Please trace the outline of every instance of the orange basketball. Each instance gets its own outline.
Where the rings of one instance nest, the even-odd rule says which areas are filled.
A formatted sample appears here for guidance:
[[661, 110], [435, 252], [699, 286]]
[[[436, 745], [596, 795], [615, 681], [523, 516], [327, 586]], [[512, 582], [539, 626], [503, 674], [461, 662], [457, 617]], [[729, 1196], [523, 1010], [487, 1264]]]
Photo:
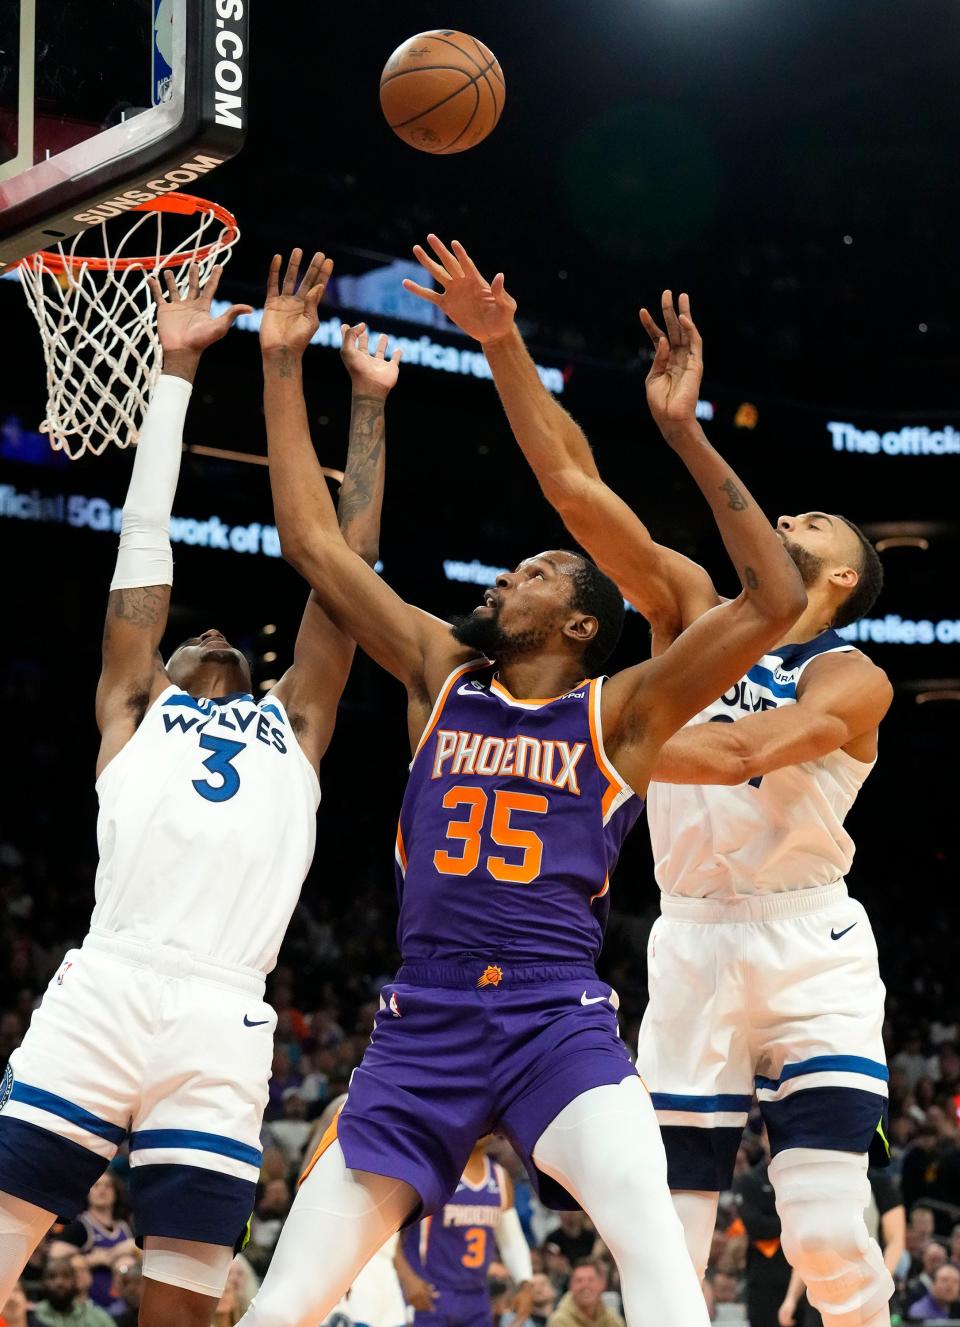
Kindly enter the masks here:
[[380, 102], [387, 121], [396, 134], [415, 149], [435, 154], [448, 154], [468, 150], [486, 138], [498, 122], [505, 101], [505, 85], [502, 71], [493, 53], [477, 39], [456, 30], [437, 30], [414, 35], [395, 50], [385, 65], [380, 82]]

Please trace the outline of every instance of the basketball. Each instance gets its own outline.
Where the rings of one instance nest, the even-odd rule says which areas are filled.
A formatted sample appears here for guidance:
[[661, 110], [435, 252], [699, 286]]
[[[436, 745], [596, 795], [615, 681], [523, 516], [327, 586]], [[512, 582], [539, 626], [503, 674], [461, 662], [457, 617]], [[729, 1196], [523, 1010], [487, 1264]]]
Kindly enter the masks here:
[[404, 142], [421, 151], [441, 155], [462, 152], [477, 145], [491, 133], [500, 118], [505, 98], [505, 84], [500, 65], [491, 51], [478, 39], [456, 30], [438, 30], [417, 34], [399, 46], [386, 62], [380, 81], [380, 101], [387, 123]]

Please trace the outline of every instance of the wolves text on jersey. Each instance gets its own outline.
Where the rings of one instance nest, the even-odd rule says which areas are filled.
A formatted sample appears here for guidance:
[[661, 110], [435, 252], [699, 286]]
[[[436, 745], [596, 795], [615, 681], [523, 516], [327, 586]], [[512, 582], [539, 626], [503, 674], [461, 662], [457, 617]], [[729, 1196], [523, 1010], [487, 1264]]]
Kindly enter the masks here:
[[281, 728], [272, 725], [267, 715], [256, 708], [250, 709], [245, 713], [240, 706], [228, 706], [221, 709], [214, 708], [208, 713], [202, 706], [202, 702], [184, 707], [197, 710], [191, 714], [162, 714], [165, 733], [178, 732], [185, 733], [193, 730], [199, 734], [212, 725], [244, 736], [250, 729], [251, 736], [265, 745], [271, 746], [281, 754], [286, 754], [288, 749]]

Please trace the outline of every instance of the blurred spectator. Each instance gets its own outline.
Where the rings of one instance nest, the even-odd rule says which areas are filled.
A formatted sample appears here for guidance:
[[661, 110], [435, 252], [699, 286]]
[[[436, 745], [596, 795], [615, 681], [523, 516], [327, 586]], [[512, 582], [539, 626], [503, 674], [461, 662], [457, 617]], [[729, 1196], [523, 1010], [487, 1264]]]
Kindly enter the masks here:
[[787, 1294], [792, 1272], [783, 1253], [780, 1241], [781, 1227], [775, 1204], [774, 1190], [768, 1176], [769, 1157], [765, 1156], [758, 1163], [735, 1181], [735, 1192], [739, 1199], [739, 1212], [748, 1240], [746, 1263], [746, 1296], [747, 1316], [752, 1327], [776, 1327], [779, 1311]]
[[70, 1256], [70, 1262], [74, 1272], [77, 1293], [76, 1298], [77, 1303], [83, 1304], [90, 1300], [90, 1294], [93, 1278], [92, 1272], [88, 1264], [86, 1256], [82, 1253], [76, 1252]]
[[282, 1100], [283, 1117], [270, 1123], [270, 1131], [281, 1149], [288, 1165], [292, 1169], [298, 1168], [313, 1126], [307, 1119], [307, 1102], [301, 1089], [296, 1087], [290, 1087], [284, 1092]]
[[137, 1327], [140, 1307], [144, 1291], [142, 1267], [138, 1260], [117, 1263], [114, 1272], [114, 1300], [109, 1313], [118, 1327]]
[[738, 1302], [739, 1296], [739, 1289], [736, 1277], [729, 1273], [719, 1270], [714, 1273], [711, 1280], [715, 1305], [734, 1304]]
[[131, 1228], [119, 1215], [118, 1210], [121, 1200], [119, 1181], [109, 1168], [89, 1190], [87, 1207], [77, 1219], [67, 1224], [58, 1234], [56, 1253], [66, 1252], [58, 1246], [66, 1244], [79, 1248], [93, 1276], [88, 1298], [105, 1309], [110, 1306], [112, 1299], [113, 1270], [115, 1263], [138, 1256]]
[[34, 1313], [28, 1309], [28, 1300], [22, 1285], [18, 1283], [14, 1288], [0, 1315], [0, 1327], [37, 1327], [38, 1321]]
[[558, 1213], [559, 1223], [547, 1233], [546, 1242], [556, 1247], [572, 1267], [579, 1261], [591, 1257], [597, 1236], [583, 1211], [564, 1211]]
[[960, 1269], [946, 1262], [935, 1273], [931, 1290], [908, 1308], [908, 1316], [911, 1320], [922, 1321], [953, 1319], [960, 1319]]
[[580, 1260], [573, 1269], [570, 1278], [570, 1288], [548, 1320], [547, 1327], [624, 1327], [623, 1319], [609, 1310], [603, 1301], [604, 1276], [592, 1260]]
[[212, 1327], [235, 1327], [249, 1306], [256, 1293], [259, 1284], [258, 1279], [249, 1261], [241, 1254], [234, 1259], [231, 1265], [223, 1294], [215, 1310]]
[[568, 1285], [572, 1268], [569, 1259], [564, 1255], [556, 1244], [548, 1241], [542, 1247], [544, 1270], [558, 1294], [564, 1294]]
[[265, 1184], [251, 1220], [249, 1244], [245, 1250], [245, 1255], [258, 1275], [262, 1276], [268, 1265], [292, 1201], [290, 1186], [285, 1179], [274, 1179]]
[[557, 1302], [557, 1294], [549, 1278], [543, 1272], [535, 1272], [532, 1278], [530, 1288], [530, 1313], [523, 1321], [513, 1320], [511, 1327], [546, 1327], [547, 1321], [553, 1312]]
[[70, 1257], [56, 1257], [49, 1260], [45, 1269], [43, 1286], [45, 1297], [36, 1305], [35, 1316], [39, 1327], [113, 1327], [113, 1319], [103, 1309], [88, 1301], [81, 1303], [78, 1299], [76, 1278]]
[[902, 1049], [895, 1054], [890, 1062], [891, 1069], [901, 1071], [905, 1078], [907, 1089], [912, 1090], [921, 1078], [930, 1076], [936, 1063], [935, 1058], [924, 1051], [921, 1033], [916, 1029], [912, 1029], [903, 1044]]
[[294, 1066], [289, 1050], [279, 1046], [274, 1051], [269, 1089], [269, 1101], [265, 1118], [272, 1121], [282, 1116], [284, 1095], [288, 1089], [302, 1087], [302, 1075]]
[[931, 1239], [924, 1244], [920, 1254], [920, 1268], [918, 1273], [907, 1281], [905, 1293], [905, 1301], [908, 1307], [921, 1299], [932, 1291], [934, 1279], [937, 1272], [947, 1261], [947, 1252], [939, 1241]]

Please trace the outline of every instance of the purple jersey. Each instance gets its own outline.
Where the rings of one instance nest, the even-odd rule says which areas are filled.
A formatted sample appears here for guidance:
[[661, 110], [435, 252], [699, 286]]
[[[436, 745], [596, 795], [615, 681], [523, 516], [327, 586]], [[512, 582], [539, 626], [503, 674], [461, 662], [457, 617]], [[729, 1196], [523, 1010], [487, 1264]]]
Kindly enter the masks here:
[[399, 945], [405, 963], [448, 959], [482, 949], [518, 962], [596, 962], [609, 910], [609, 880], [626, 834], [639, 816], [643, 803], [619, 777], [604, 754], [600, 720], [601, 678], [583, 682], [563, 696], [546, 700], [516, 700], [495, 677], [491, 665], [478, 660], [456, 669], [444, 684], [414, 758], [400, 816], [396, 853], [400, 902]]
[[501, 1169], [485, 1157], [485, 1172], [482, 1181], [475, 1187], [462, 1176], [454, 1194], [438, 1212], [406, 1230], [402, 1236], [404, 1254], [412, 1269], [438, 1289], [462, 1292], [486, 1291], [488, 1269], [496, 1253], [496, 1232], [500, 1222], [505, 1200], [505, 1180]]

